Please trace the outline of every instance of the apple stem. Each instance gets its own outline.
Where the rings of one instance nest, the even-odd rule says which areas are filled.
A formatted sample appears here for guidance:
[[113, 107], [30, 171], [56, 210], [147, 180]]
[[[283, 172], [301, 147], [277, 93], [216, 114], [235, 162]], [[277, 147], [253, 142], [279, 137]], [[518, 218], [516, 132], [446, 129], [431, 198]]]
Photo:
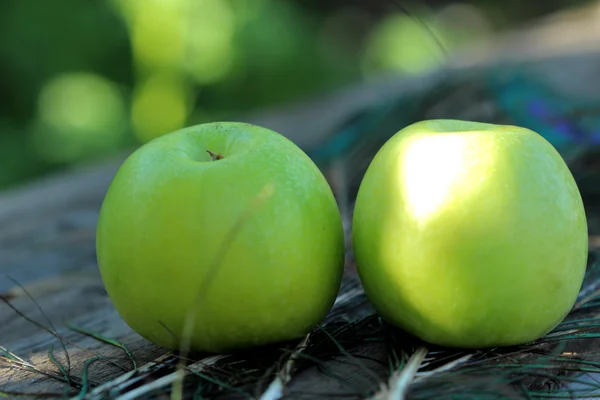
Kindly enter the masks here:
[[211, 157], [213, 161], [219, 160], [224, 158], [223, 157], [221, 154], [211, 152], [210, 150], [206, 150], [207, 152]]

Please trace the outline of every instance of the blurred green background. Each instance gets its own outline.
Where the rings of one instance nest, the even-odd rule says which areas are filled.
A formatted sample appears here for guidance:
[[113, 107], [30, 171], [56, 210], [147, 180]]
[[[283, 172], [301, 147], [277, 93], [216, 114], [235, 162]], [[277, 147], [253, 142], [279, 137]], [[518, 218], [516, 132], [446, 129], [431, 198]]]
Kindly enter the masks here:
[[499, 1], [492, 0], [465, 2], [434, 1], [408, 2], [393, 0], [322, 0], [115, 0], [111, 1], [55, 0], [48, 2], [37, 0], [1, 0], [0, 6], [0, 190], [20, 184], [49, 172], [75, 164], [94, 161], [187, 125], [216, 120], [231, 119], [258, 109], [312, 97], [381, 74], [419, 74], [441, 65], [445, 56], [440, 43], [449, 51], [468, 44], [474, 38], [523, 25], [532, 19], [576, 3], [568, 0], [543, 2]]

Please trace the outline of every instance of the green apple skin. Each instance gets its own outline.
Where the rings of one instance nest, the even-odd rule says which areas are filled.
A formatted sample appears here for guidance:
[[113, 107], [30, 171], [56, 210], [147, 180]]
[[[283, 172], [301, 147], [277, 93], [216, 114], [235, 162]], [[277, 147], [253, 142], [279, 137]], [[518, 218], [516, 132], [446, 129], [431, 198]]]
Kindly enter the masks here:
[[565, 162], [553, 146], [537, 133], [524, 128], [455, 120], [428, 120], [413, 124], [398, 132], [383, 145], [370, 164], [359, 188], [353, 218], [353, 245], [358, 272], [366, 293], [374, 307], [385, 320], [432, 344], [458, 348], [480, 348], [523, 344], [540, 338], [558, 325], [572, 308], [582, 284], [588, 255], [587, 221], [579, 190]]
[[[340, 286], [344, 262], [344, 242], [341, 218], [331, 188], [319, 169], [304, 152], [284, 136], [263, 127], [238, 122], [223, 122], [197, 125], [167, 134], [143, 145], [129, 156], [121, 166], [109, 187], [102, 205], [97, 226], [97, 256], [102, 279], [108, 294], [119, 314], [134, 331], [156, 344], [169, 348], [181, 347], [186, 317], [193, 314], [193, 334], [189, 336], [191, 350], [210, 353], [230, 351], [291, 340], [303, 336], [322, 321], [334, 303]], [[207, 151], [223, 157], [214, 160]]]

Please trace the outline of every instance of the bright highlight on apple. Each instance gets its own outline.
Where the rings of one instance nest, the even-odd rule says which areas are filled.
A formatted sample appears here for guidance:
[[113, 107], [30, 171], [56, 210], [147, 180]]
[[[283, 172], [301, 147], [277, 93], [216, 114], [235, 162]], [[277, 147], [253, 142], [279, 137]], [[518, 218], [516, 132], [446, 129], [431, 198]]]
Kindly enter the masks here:
[[566, 164], [557, 151], [540, 135], [525, 128], [452, 120], [430, 120], [408, 126], [385, 143], [372, 161], [361, 183], [355, 206], [353, 221], [353, 242], [358, 272], [367, 295], [376, 309], [385, 319], [428, 342], [444, 346], [477, 348], [522, 344], [539, 338], [558, 325], [571, 309], [582, 284], [588, 253], [587, 221], [580, 193]]

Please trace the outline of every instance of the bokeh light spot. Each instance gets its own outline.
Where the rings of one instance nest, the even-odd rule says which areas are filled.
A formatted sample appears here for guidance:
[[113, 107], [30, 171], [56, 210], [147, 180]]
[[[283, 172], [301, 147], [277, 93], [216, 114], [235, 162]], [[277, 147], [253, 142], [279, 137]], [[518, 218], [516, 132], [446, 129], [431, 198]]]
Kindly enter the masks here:
[[185, 123], [189, 110], [187, 85], [179, 77], [166, 74], [156, 73], [148, 78], [145, 82], [138, 86], [134, 94], [132, 109], [132, 121], [136, 137], [142, 142], [146, 142], [160, 136], [183, 127]]
[[180, 2], [188, 0], [181, 0], [170, 2], [162, 2], [151, 0], [139, 7], [130, 22], [134, 56], [139, 68], [143, 69], [168, 67], [173, 68], [178, 68], [181, 62], [184, 53], [185, 43], [183, 28], [184, 11]]
[[81, 72], [58, 76], [44, 86], [38, 98], [38, 114], [32, 128], [32, 138], [35, 149], [45, 160], [56, 162], [75, 161], [89, 154], [100, 152], [117, 147], [126, 133], [127, 119], [125, 100], [117, 85], [103, 77], [91, 73]]
[[[427, 71], [439, 66], [445, 61], [444, 49], [448, 49], [444, 36], [436, 26], [426, 19], [420, 18], [427, 24], [428, 30], [413, 17], [403, 14], [393, 14], [383, 19], [374, 29], [369, 38], [363, 62], [364, 71], [368, 74], [375, 72], [388, 71], [411, 73], [419, 73]], [[440, 42], [445, 47], [440, 49]]]
[[233, 39], [235, 31], [235, 16], [227, 1], [220, 0], [198, 0], [190, 3], [187, 22], [185, 68], [199, 84], [208, 84], [218, 82], [224, 79], [232, 69], [234, 58], [234, 52]]

